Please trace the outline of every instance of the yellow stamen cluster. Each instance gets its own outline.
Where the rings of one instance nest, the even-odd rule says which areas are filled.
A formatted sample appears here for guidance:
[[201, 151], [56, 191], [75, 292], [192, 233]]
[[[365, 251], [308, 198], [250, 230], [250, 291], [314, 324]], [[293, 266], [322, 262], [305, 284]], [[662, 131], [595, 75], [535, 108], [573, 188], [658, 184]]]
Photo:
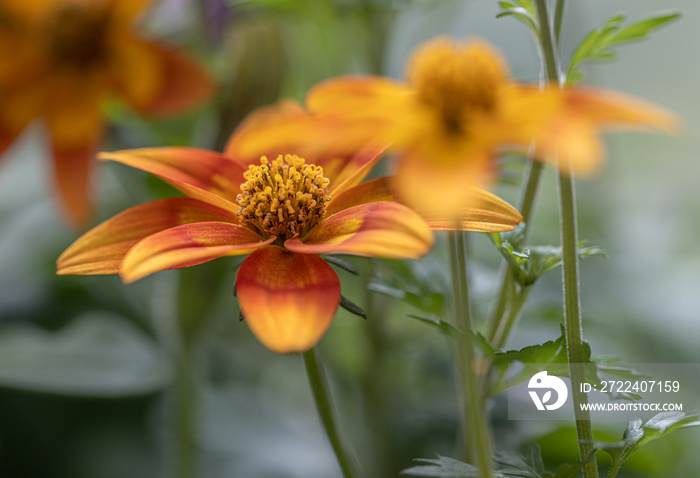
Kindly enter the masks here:
[[262, 156], [260, 165], [250, 165], [249, 170], [244, 173], [245, 182], [241, 187], [241, 193], [237, 197], [237, 201], [241, 208], [238, 214], [255, 230], [264, 236], [276, 236], [282, 242], [295, 237], [304, 235], [320, 221], [325, 213], [325, 205], [331, 198], [326, 194], [329, 181], [323, 174], [323, 167], [305, 164], [305, 160], [295, 155], [286, 155], [283, 159], [281, 155], [271, 161]]
[[496, 105], [500, 88], [506, 80], [508, 73], [506, 64], [498, 52], [486, 43], [474, 41], [464, 44], [458, 43], [446, 37], [440, 37], [426, 44], [417, 50], [410, 59], [407, 69], [407, 79], [417, 92], [419, 99], [426, 104], [437, 109], [448, 127], [461, 129], [461, 124], [474, 110], [487, 111], [492, 110]]
[[89, 66], [99, 61], [104, 55], [107, 28], [109, 20], [109, 9], [86, 5], [81, 5], [69, 3], [58, 10], [50, 21], [47, 37], [50, 57], [58, 64], [80, 68]]

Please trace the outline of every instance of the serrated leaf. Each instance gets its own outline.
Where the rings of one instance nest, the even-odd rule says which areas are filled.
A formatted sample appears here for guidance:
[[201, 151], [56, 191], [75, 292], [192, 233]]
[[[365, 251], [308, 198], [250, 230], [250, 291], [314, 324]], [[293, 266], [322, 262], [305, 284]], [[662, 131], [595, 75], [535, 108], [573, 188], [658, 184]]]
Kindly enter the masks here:
[[[516, 385], [528, 379], [537, 372], [546, 370], [549, 374], [568, 378], [570, 373], [568, 362], [565, 339], [565, 332], [562, 325], [562, 335], [555, 340], [551, 340], [543, 343], [524, 347], [522, 349], [496, 353], [492, 354], [494, 366], [504, 371], [512, 362], [518, 362], [524, 365], [523, 369], [517, 374], [509, 378], [507, 383], [500, 382], [493, 385], [491, 392], [496, 395], [508, 387]], [[645, 376], [632, 369], [618, 365], [600, 364], [591, 357], [590, 345], [585, 341], [583, 345], [585, 363], [591, 365], [584, 367], [584, 381], [593, 385], [600, 389], [602, 385], [602, 380], [606, 379], [606, 375], [623, 376], [640, 378]], [[609, 391], [605, 393], [613, 399], [639, 400], [641, 396], [631, 393]]]
[[555, 340], [551, 340], [540, 344], [528, 346], [518, 350], [512, 350], [495, 354], [494, 359], [495, 362], [508, 363], [515, 361], [526, 363], [548, 364], [557, 363], [566, 363], [566, 353], [564, 337], [562, 336]]
[[569, 464], [564, 464], [559, 467], [556, 472], [553, 478], [578, 478], [579, 474], [585, 465], [592, 459], [593, 455], [591, 455], [588, 459], [573, 465]]
[[613, 16], [588, 34], [577, 48], [572, 56], [566, 75], [566, 84], [574, 84], [582, 79], [583, 73], [580, 67], [583, 63], [615, 60], [616, 55], [612, 48], [618, 46], [646, 39], [648, 34], [677, 19], [682, 15], [678, 12], [659, 12], [650, 17], [636, 22], [623, 28], [622, 24], [626, 18], [624, 14]]
[[639, 41], [645, 39], [650, 32], [663, 26], [664, 25], [681, 17], [680, 12], [674, 12], [672, 13], [662, 14], [660, 13], [655, 16], [638, 22], [623, 28], [613, 35], [611, 39], [611, 43], [618, 43]]
[[[522, 241], [519, 236], [520, 232], [511, 233], [494, 233], [489, 235], [498, 249], [511, 266], [515, 280], [523, 287], [528, 287], [535, 283], [539, 277], [559, 267], [562, 262], [562, 248], [554, 246], [534, 246], [517, 251]], [[585, 240], [577, 244], [577, 253], [580, 259], [595, 256], [608, 256], [600, 247], [585, 247]], [[516, 247], [508, 240], [512, 238], [515, 242]]]
[[618, 470], [629, 457], [645, 444], [675, 430], [700, 426], [700, 422], [695, 415], [687, 415], [682, 412], [660, 412], [643, 424], [641, 420], [637, 418], [630, 420], [621, 440], [617, 442], [602, 442], [594, 441], [589, 443], [596, 448], [606, 451], [613, 459], [612, 468]]
[[514, 2], [502, 1], [499, 2], [502, 11], [497, 14], [495, 18], [499, 18], [507, 16], [514, 16], [525, 24], [533, 33], [537, 38], [539, 29], [538, 22], [533, 2], [529, 0], [514, 0]]
[[[535, 444], [528, 448], [525, 456], [511, 452], [501, 452], [497, 453], [494, 460], [498, 468], [493, 474], [494, 478], [575, 478], [579, 471], [594, 457], [593, 453], [586, 459], [574, 465], [565, 464], [560, 467], [554, 475], [545, 471], [542, 460], [540, 447]], [[482, 476], [479, 469], [469, 464], [447, 457], [437, 455], [438, 459], [416, 459], [415, 461], [427, 464], [413, 467], [402, 471], [400, 475], [440, 478], [469, 478]]]
[[500, 452], [496, 454], [495, 460], [499, 468], [499, 472], [508, 477], [529, 478], [542, 478], [544, 471], [544, 467], [542, 462], [541, 453], [539, 446], [535, 444], [528, 448], [525, 456], [516, 453], [508, 452]]
[[[415, 461], [428, 464], [426, 465], [418, 465], [401, 471], [401, 476], [413, 476], [439, 478], [472, 478], [480, 476], [479, 470], [472, 465], [447, 457], [437, 455], [438, 459], [415, 459]], [[497, 477], [501, 478], [503, 475], [496, 473]]]

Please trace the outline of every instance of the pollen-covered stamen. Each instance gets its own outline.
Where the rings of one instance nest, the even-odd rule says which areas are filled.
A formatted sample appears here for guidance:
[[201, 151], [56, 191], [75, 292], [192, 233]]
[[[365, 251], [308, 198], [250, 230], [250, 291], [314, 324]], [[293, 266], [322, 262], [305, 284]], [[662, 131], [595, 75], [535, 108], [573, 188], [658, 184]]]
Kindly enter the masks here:
[[249, 226], [264, 236], [276, 236], [282, 242], [295, 237], [304, 235], [320, 221], [325, 213], [325, 205], [330, 199], [327, 193], [329, 181], [323, 174], [322, 167], [310, 164], [305, 164], [305, 160], [295, 155], [286, 155], [283, 159], [281, 155], [271, 161], [262, 156], [260, 165], [250, 165], [249, 170], [244, 173], [245, 183], [241, 185], [241, 193], [237, 197], [237, 201], [241, 208], [238, 214], [246, 221]]
[[91, 5], [68, 4], [59, 9], [50, 21], [47, 34], [48, 47], [50, 56], [57, 64], [79, 68], [87, 67], [101, 60], [104, 54], [110, 12], [107, 8]]
[[472, 113], [479, 111], [486, 112], [494, 109], [497, 103], [499, 90], [507, 78], [508, 73], [506, 65], [499, 53], [487, 44], [477, 41], [462, 44], [445, 37], [440, 37], [426, 44], [414, 53], [407, 68], [407, 80], [416, 91], [420, 100], [429, 106], [436, 109], [450, 128], [462, 129], [464, 120], [468, 121]]

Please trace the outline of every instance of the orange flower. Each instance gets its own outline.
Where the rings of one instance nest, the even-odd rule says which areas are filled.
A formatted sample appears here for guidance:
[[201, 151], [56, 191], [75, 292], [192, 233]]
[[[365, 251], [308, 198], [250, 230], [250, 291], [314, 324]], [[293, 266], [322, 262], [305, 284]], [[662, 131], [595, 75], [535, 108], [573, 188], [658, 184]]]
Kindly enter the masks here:
[[69, 217], [74, 223], [83, 224], [90, 216], [88, 188], [90, 166], [104, 132], [101, 104], [106, 98], [120, 97], [139, 113], [161, 115], [176, 113], [197, 105], [210, 96], [213, 88], [210, 79], [192, 59], [167, 47], [141, 38], [133, 30], [133, 24], [150, 1], [141, 0], [0, 0], [0, 96], [3, 106], [0, 112], [0, 154], [4, 151], [32, 120], [40, 118], [47, 124], [50, 136], [57, 184], [61, 201]]
[[[304, 351], [315, 345], [328, 328], [340, 301], [340, 282], [332, 268], [316, 254], [336, 253], [389, 258], [418, 258], [430, 250], [433, 240], [430, 228], [443, 229], [455, 224], [439, 216], [424, 218], [395, 200], [387, 178], [360, 183], [383, 153], [383, 148], [341, 149], [319, 148], [302, 136], [299, 141], [275, 144], [258, 152], [257, 159], [236, 153], [247, 136], [258, 134], [279, 117], [304, 122], [310, 115], [297, 105], [288, 101], [252, 114], [230, 139], [224, 154], [189, 148], [152, 148], [100, 154], [101, 159], [114, 160], [155, 174], [189, 196], [150, 202], [125, 211], [83, 235], [60, 256], [57, 262], [58, 274], [119, 274], [127, 284], [159, 270], [192, 266], [223, 256], [250, 254], [240, 266], [236, 286], [240, 307], [252, 332], [268, 348], [279, 353]], [[522, 220], [518, 212], [508, 204], [482, 190], [480, 207], [464, 210], [462, 228], [493, 231], [510, 230]], [[277, 148], [283, 148], [288, 154], [282, 155]]]
[[[493, 158], [505, 148], [526, 148], [536, 139], [536, 156], [547, 161], [558, 161], [567, 171], [572, 163], [575, 171], [591, 174], [600, 165], [603, 153], [598, 136], [599, 130], [611, 127], [650, 127], [668, 131], [676, 128], [676, 120], [669, 113], [645, 103], [618, 95], [589, 89], [552, 90], [542, 91], [536, 86], [518, 84], [509, 78], [507, 63], [492, 46], [481, 40], [459, 43], [446, 37], [439, 37], [419, 47], [410, 59], [406, 73], [407, 84], [377, 76], [350, 76], [327, 80], [312, 89], [307, 98], [307, 107], [313, 112], [326, 118], [329, 130], [335, 125], [344, 125], [340, 132], [346, 141], [391, 143], [391, 149], [399, 154], [397, 169], [397, 191], [411, 204], [456, 214], [463, 203], [472, 200], [470, 191], [463, 184], [488, 184], [493, 178]], [[440, 193], [426, 194], [426, 190]]]

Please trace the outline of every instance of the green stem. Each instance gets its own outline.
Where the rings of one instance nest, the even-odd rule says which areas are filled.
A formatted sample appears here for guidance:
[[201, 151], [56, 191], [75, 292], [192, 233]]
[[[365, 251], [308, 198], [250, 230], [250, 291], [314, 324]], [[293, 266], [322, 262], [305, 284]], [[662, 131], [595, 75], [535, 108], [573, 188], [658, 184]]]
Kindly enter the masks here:
[[306, 369], [309, 381], [314, 397], [318, 412], [343, 474], [344, 478], [355, 478], [359, 477], [356, 465], [350, 454], [344, 447], [334, 420], [330, 394], [322, 368], [314, 348], [312, 348], [303, 354]]
[[558, 52], [553, 41], [551, 26], [548, 13], [546, 0], [535, 0], [535, 4], [538, 16], [541, 47], [541, 52], [543, 56], [543, 62], [548, 82], [559, 84], [559, 75]]
[[[518, 202], [518, 208], [521, 213], [526, 228], [524, 231], [524, 240], [526, 240], [529, 229], [528, 224], [532, 213], [534, 202], [540, 179], [543, 167], [542, 163], [534, 159], [532, 154], [528, 154], [525, 176], [525, 186]], [[489, 321], [490, 326], [488, 336], [490, 343], [494, 343], [504, 327], [503, 323], [503, 319], [508, 301], [508, 291], [515, 286], [512, 272], [512, 268], [509, 264], [503, 269], [498, 298], [496, 304]], [[509, 326], [508, 334], [502, 335], [498, 342], [503, 346], [507, 341], [511, 329]]]
[[554, 16], [554, 32], [557, 49], [558, 49], [561, 43], [561, 32], [563, 21], [564, 12], [565, 10], [566, 0], [557, 0], [555, 7]]
[[189, 342], [183, 341], [177, 361], [175, 383], [175, 404], [176, 468], [175, 474], [179, 478], [193, 478], [198, 476], [197, 467], [198, 446], [196, 439], [197, 434], [196, 387], [194, 383], [192, 361], [192, 348]]
[[[562, 264], [565, 328], [570, 375], [572, 386], [575, 418], [580, 457], [583, 460], [593, 453], [594, 449], [590, 443], [593, 439], [590, 415], [587, 409], [583, 409], [588, 403], [587, 393], [581, 391], [580, 385], [584, 380], [583, 364], [587, 361], [583, 343], [580, 307], [579, 272], [578, 267], [576, 218], [573, 177], [568, 176], [558, 169], [562, 254]], [[596, 460], [594, 455], [592, 460], [586, 464], [583, 470], [584, 478], [598, 478], [598, 473]]]
[[611, 467], [608, 474], [608, 478], [615, 478], [617, 475], [622, 466], [624, 460], [618, 459], [617, 460], [613, 460]]
[[[558, 169], [561, 238], [562, 248], [562, 265], [565, 329], [568, 357], [573, 393], [574, 410], [579, 451], [581, 461], [587, 458], [595, 451], [589, 443], [593, 440], [590, 413], [581, 407], [587, 403], [587, 395], [579, 390], [584, 378], [583, 364], [586, 359], [583, 343], [580, 307], [580, 297], [577, 246], [576, 218], [573, 177], [564, 174]], [[548, 77], [551, 83], [555, 80], [560, 84], [558, 52], [552, 40], [546, 0], [536, 0], [542, 43], [542, 48]], [[583, 471], [584, 478], [599, 478], [596, 459], [594, 454], [592, 460], [585, 465]], [[563, 0], [557, 0], [557, 11], [563, 11]], [[558, 23], [554, 29], [560, 29], [563, 13], [559, 13]]]
[[474, 460], [483, 478], [489, 478], [493, 476], [491, 441], [484, 401], [479, 392], [479, 386], [473, 365], [475, 361], [475, 352], [472, 337], [472, 323], [469, 305], [469, 295], [467, 279], [467, 269], [464, 245], [464, 233], [460, 231], [449, 232], [451, 270], [452, 274], [455, 323], [460, 332], [457, 338], [457, 363], [458, 379], [462, 400], [462, 428], [467, 458]]
[[528, 285], [517, 292], [514, 291], [509, 302], [509, 311], [505, 321], [501, 321], [501, 327], [497, 330], [492, 342], [493, 345], [497, 348], [503, 348], [506, 344], [511, 332], [516, 324], [531, 289]]
[[[401, 465], [397, 461], [397, 443], [392, 438], [392, 425], [389, 410], [393, 405], [387, 395], [389, 379], [388, 375], [394, 372], [387, 368], [386, 354], [388, 349], [386, 326], [385, 321], [380, 319], [386, 315], [387, 297], [377, 293], [366, 287], [364, 307], [368, 319], [362, 328], [366, 335], [366, 345], [364, 349], [365, 356], [362, 377], [362, 387], [365, 394], [365, 405], [367, 416], [367, 422], [370, 426], [364, 439], [371, 447], [373, 459], [371, 465], [372, 469], [377, 476], [398, 476]], [[360, 273], [364, 283], [368, 285], [375, 275], [376, 262], [372, 260], [362, 262], [363, 267]], [[365, 466], [365, 473], [369, 473], [369, 466]]]

